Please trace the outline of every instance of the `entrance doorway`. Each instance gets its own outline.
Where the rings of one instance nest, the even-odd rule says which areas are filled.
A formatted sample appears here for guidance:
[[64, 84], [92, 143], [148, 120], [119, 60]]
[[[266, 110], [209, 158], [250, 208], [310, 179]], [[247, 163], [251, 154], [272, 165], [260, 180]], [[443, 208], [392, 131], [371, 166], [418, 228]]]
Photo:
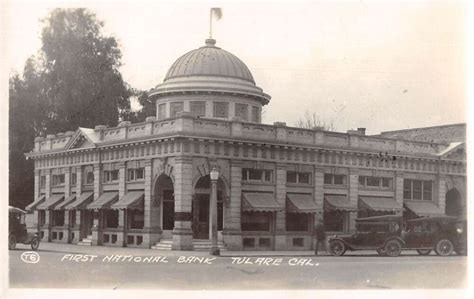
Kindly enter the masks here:
[[463, 206], [461, 201], [461, 197], [458, 191], [454, 188], [453, 188], [446, 193], [445, 204], [445, 214], [449, 216], [455, 216], [457, 217], [462, 216], [463, 212]]
[[[192, 223], [193, 239], [210, 239], [210, 204], [211, 184], [209, 175], [200, 178], [196, 185], [192, 205]], [[223, 229], [223, 216], [224, 208], [223, 204], [224, 192], [224, 185], [220, 178], [217, 184], [217, 230], [220, 231]]]
[[81, 219], [80, 220], [80, 239], [86, 238], [88, 236], [92, 234], [93, 220], [93, 213], [95, 213], [91, 210], [83, 209], [85, 210], [81, 210], [80, 215]]

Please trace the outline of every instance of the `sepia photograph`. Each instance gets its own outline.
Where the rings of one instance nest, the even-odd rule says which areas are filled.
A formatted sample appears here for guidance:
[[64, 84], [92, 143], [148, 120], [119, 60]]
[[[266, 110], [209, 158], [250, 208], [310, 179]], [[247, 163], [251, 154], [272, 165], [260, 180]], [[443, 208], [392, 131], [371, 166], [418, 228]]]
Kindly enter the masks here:
[[3, 297], [138, 296], [139, 292], [175, 291], [182, 296], [215, 296], [220, 291], [247, 292], [250, 297], [264, 290], [268, 296], [346, 296], [356, 294], [426, 298], [468, 296], [468, 121], [468, 1], [188, 1], [6, 1], [0, 3], [2, 81], [9, 88], [2, 93], [5, 135], [2, 213], [4, 221]]

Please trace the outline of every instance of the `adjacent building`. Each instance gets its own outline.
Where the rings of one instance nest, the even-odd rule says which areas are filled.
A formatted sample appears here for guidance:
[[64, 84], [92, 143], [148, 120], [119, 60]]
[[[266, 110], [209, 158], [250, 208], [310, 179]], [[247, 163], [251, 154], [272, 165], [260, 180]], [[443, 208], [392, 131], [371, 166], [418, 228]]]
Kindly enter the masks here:
[[[207, 39], [204, 46], [184, 54], [170, 68], [163, 82], [151, 91], [150, 96], [156, 103], [156, 117], [149, 117], [142, 123], [121, 122], [117, 127], [98, 126], [36, 138], [34, 150], [25, 155], [35, 163], [35, 199], [28, 207], [34, 220], [30, 228], [39, 232], [43, 241], [100, 245], [190, 250], [204, 248], [209, 244], [209, 226], [210, 170], [215, 167], [219, 172], [217, 187], [218, 234], [220, 246], [233, 250], [298, 250], [311, 248], [314, 222], [321, 218], [329, 232], [348, 232], [354, 229], [355, 217], [387, 214], [402, 214], [407, 218], [446, 214], [462, 216], [465, 212], [466, 191], [465, 124], [388, 132], [375, 136], [366, 136], [365, 129], [351, 130], [346, 133], [290, 127], [281, 121], [270, 125], [261, 123], [262, 107], [270, 102], [271, 97], [258, 87], [248, 67], [236, 56], [216, 46], [216, 40]], [[420, 138], [423, 133], [434, 137]]]

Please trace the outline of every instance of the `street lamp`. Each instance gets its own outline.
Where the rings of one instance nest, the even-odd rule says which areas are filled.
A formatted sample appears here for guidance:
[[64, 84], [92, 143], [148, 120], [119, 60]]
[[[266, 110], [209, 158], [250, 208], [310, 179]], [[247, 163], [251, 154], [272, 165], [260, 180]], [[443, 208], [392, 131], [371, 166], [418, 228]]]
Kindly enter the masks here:
[[211, 236], [211, 249], [210, 254], [218, 256], [220, 253], [218, 246], [217, 233], [217, 184], [219, 173], [214, 166], [210, 173], [211, 187], [210, 210], [211, 218], [210, 216]]

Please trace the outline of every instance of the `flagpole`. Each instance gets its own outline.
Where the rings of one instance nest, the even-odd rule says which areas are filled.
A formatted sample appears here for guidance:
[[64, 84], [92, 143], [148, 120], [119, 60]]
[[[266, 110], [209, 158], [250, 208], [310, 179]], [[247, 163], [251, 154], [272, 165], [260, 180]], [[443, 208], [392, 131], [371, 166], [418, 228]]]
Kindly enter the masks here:
[[210, 25], [209, 34], [209, 38], [212, 39], [212, 7], [210, 10]]

